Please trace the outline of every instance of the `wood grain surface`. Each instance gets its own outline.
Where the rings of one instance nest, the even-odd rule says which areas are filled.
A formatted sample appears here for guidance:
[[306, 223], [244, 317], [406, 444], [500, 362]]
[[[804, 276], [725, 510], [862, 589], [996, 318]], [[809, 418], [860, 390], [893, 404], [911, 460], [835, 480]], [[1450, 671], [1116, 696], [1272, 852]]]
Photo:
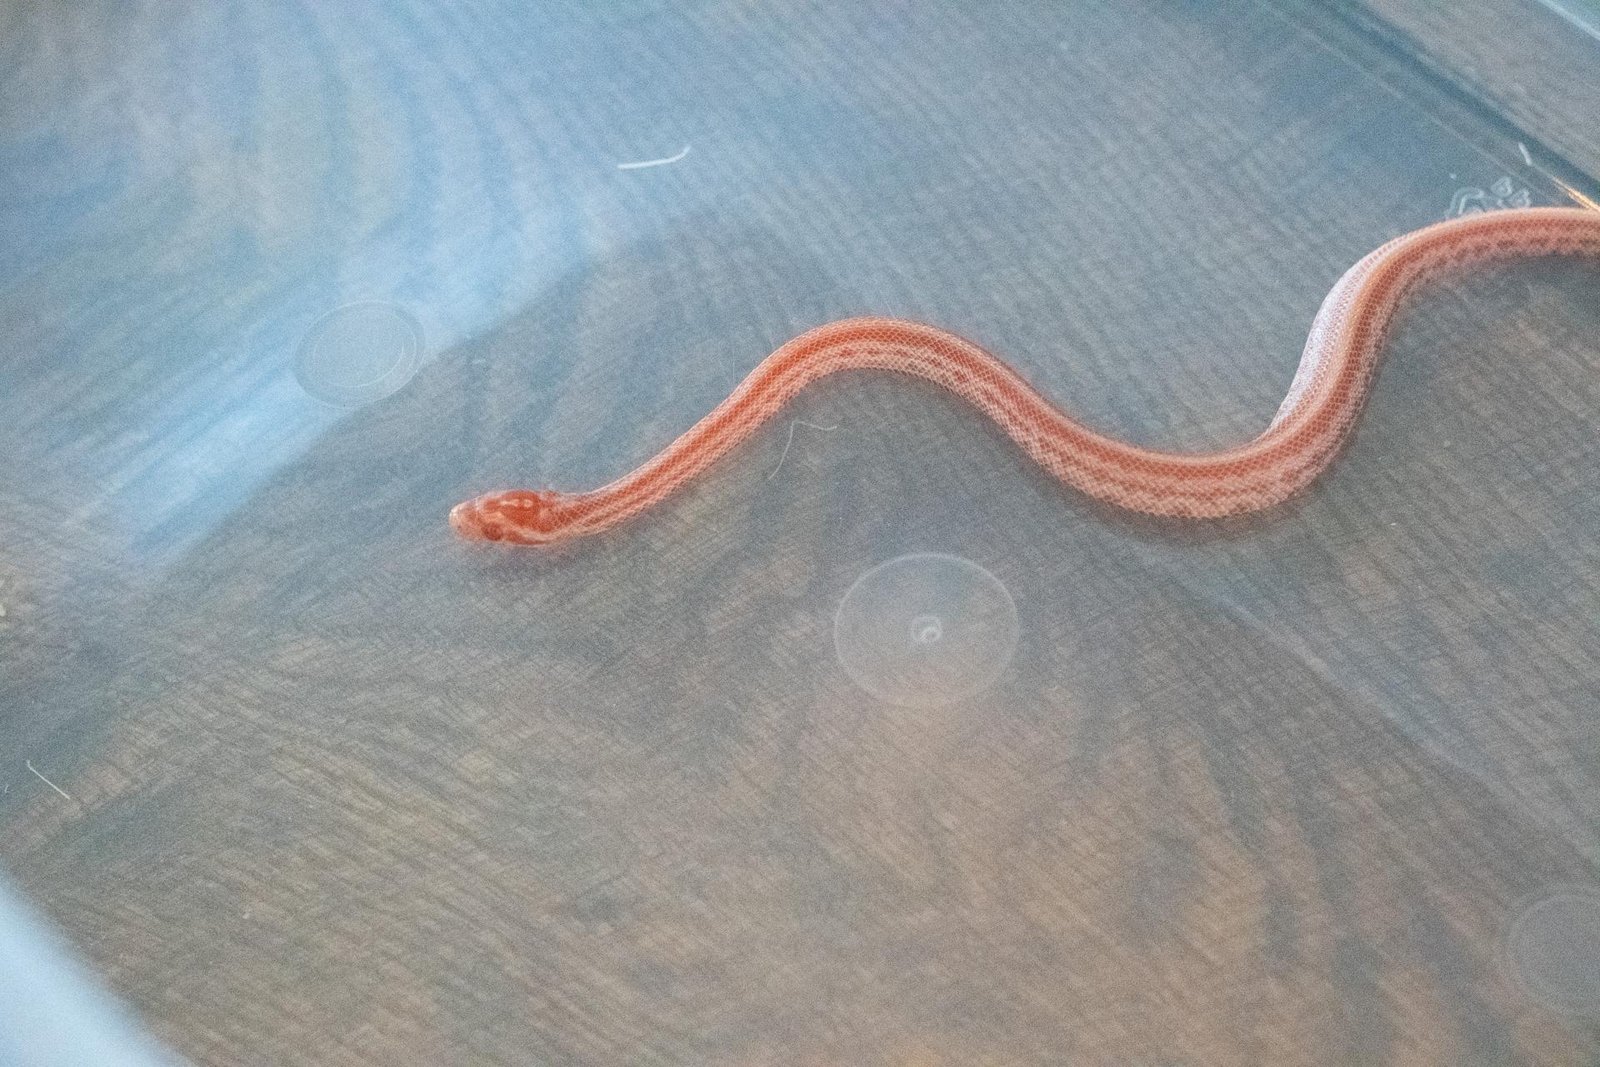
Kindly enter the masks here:
[[1485, 103], [1488, 107], [1542, 143], [1550, 155], [1546, 162], [1565, 160], [1591, 176], [1600, 170], [1600, 87], [1600, 7], [1591, 0], [1469, 0], [1444, 5], [1424, 0], [1352, 0], [1347, 12], [1383, 41], [1433, 69], [1444, 81]]
[[[1150, 443], [1197, 448], [1253, 435], [1282, 398], [1316, 305], [1343, 270], [1390, 235], [1500, 199], [1563, 202], [1562, 186], [1518, 152], [1516, 131], [1318, 5], [1287, 3], [701, 3], [408, 4], [342, 10], [298, 4], [12, 5], [4, 10], [0, 233], [0, 864], [161, 1040], [200, 1064], [1590, 1064], [1600, 1058], [1600, 1007], [1512, 928], [1542, 900], [1600, 894], [1600, 444], [1600, 266], [1546, 261], [1501, 268], [1430, 290], [1406, 316], [1351, 450], [1308, 495], [1270, 514], [1197, 526], [1120, 516], [1065, 493], [937, 389], [867, 376], [821, 383], [782, 424], [667, 508], [597, 541], [543, 554], [457, 544], [443, 524], [449, 504], [500, 484], [596, 485], [692, 423], [770, 349], [810, 325], [864, 312], [920, 317], [979, 340], [1091, 424]], [[971, 559], [1010, 591], [1022, 631], [1009, 665], [984, 693], [936, 708], [886, 705], [854, 684], [834, 649], [834, 615], [854, 580], [885, 560], [927, 550]], [[422, 366], [393, 394], [342, 409], [315, 400], [293, 369], [318, 321], [354, 301], [382, 301], [421, 326]]]

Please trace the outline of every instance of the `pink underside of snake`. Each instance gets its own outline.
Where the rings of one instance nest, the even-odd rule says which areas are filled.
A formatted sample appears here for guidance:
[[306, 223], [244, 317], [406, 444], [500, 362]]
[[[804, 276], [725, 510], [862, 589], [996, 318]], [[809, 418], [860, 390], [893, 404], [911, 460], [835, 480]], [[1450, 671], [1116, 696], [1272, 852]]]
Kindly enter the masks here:
[[875, 317], [842, 320], [807, 331], [770, 354], [710, 413], [637, 469], [598, 489], [582, 492], [511, 490], [487, 494], [459, 504], [450, 514], [451, 526], [465, 538], [524, 545], [546, 544], [602, 532], [655, 506], [751, 436], [810, 382], [843, 370], [873, 370], [908, 374], [934, 382], [971, 403], [988, 417], [1049, 474], [1087, 495], [1136, 512], [1201, 519], [1231, 516], [1272, 507], [1304, 488], [1331, 464], [1353, 425], [1372, 386], [1392, 320], [1407, 295], [1420, 283], [1444, 271], [1496, 260], [1547, 255], [1600, 256], [1600, 212], [1571, 208], [1527, 208], [1476, 214], [1441, 222], [1393, 239], [1359, 261], [1333, 287], [1312, 324], [1299, 367], [1277, 414], [1259, 436], [1239, 446], [1211, 453], [1162, 452], [1099, 434], [1061, 411], [1001, 360], [961, 337], [922, 323]]

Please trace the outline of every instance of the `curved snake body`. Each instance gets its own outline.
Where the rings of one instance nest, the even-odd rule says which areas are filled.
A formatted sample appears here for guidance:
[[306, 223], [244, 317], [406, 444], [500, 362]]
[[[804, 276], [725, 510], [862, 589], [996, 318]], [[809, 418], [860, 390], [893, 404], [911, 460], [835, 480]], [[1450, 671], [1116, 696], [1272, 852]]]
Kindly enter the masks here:
[[1003, 361], [959, 336], [922, 323], [877, 317], [847, 319], [808, 330], [773, 352], [705, 417], [637, 469], [600, 488], [585, 492], [514, 490], [483, 495], [453, 508], [449, 522], [464, 537], [524, 545], [545, 544], [602, 532], [654, 506], [750, 437], [807, 384], [845, 370], [879, 370], [913, 375], [936, 383], [975, 405], [1050, 475], [1093, 497], [1139, 513], [1200, 519], [1235, 515], [1273, 507], [1315, 480], [1334, 460], [1370, 391], [1392, 321], [1408, 293], [1442, 271], [1494, 260], [1543, 255], [1600, 255], [1600, 213], [1574, 208], [1526, 208], [1470, 215], [1435, 224], [1393, 239], [1360, 260], [1333, 286], [1312, 325], [1298, 370], [1276, 415], [1260, 435], [1240, 446], [1209, 453], [1168, 452], [1146, 448], [1098, 433], [1062, 412]]

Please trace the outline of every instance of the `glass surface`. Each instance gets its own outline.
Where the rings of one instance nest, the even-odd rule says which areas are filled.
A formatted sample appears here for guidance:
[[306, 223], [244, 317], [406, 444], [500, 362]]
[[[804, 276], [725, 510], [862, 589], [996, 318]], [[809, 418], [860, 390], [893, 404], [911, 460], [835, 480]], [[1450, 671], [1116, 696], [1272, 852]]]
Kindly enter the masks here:
[[[927, 385], [865, 374], [820, 382], [754, 441], [655, 512], [597, 539], [543, 552], [460, 543], [444, 524], [451, 504], [495, 487], [593, 488], [631, 468], [697, 420], [770, 350], [813, 325], [866, 312], [926, 320], [978, 341], [1091, 426], [1153, 446], [1205, 449], [1253, 437], [1278, 407], [1323, 294], [1367, 250], [1449, 213], [1596, 200], [1593, 181], [1320, 4], [1280, 3], [701, 3], [9, 6], [0, 34], [0, 864], [164, 1042], [198, 1062], [580, 1063], [1583, 1062], [1600, 1054], [1582, 961], [1526, 958], [1563, 941], [1555, 901], [1594, 900], [1600, 844], [1600, 452], [1600, 276], [1594, 263], [1522, 263], [1440, 283], [1407, 311], [1351, 447], [1308, 493], [1261, 516], [1195, 525], [1119, 515], [1051, 482], [967, 408]], [[891, 582], [863, 616], [847, 600], [881, 565], [933, 558], [968, 585]]]
[[1580, 31], [1589, 36], [1600, 39], [1600, 0], [1539, 0], [1546, 6], [1560, 13]]

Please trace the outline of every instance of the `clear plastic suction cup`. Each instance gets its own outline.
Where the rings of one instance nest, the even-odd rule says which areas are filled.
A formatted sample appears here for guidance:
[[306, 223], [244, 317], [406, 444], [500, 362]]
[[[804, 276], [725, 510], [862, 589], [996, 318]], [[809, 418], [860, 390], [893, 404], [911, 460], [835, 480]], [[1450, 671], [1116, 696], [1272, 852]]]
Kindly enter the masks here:
[[1521, 912], [1513, 922], [1506, 936], [1506, 951], [1511, 966], [1521, 985], [1533, 999], [1556, 1011], [1588, 1018], [1600, 1018], [1600, 895], [1577, 891], [1563, 891], [1537, 900]]
[[364, 302], [344, 306], [323, 317], [312, 327], [295, 358], [294, 374], [301, 387], [314, 398], [334, 405], [354, 407], [383, 398], [401, 389], [416, 373], [422, 357], [422, 331], [414, 318], [398, 306], [381, 302]]
[[991, 686], [1008, 664], [1019, 639], [1018, 614], [1011, 594], [993, 574], [971, 561], [948, 555], [925, 553], [899, 557], [867, 571], [850, 587], [836, 614], [834, 633], [836, 651], [843, 667], [855, 682], [878, 699], [900, 706], [934, 707], [959, 701]]

